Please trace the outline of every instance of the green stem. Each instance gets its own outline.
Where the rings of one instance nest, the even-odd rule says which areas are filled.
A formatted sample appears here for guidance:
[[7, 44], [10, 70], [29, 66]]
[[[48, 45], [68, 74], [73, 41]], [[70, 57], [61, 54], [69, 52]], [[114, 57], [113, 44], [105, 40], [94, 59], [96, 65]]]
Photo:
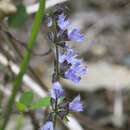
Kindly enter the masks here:
[[58, 108], [57, 103], [57, 99], [56, 97], [55, 109], [54, 122], [54, 130], [56, 127], [57, 115], [57, 108], [58, 110], [57, 106]]
[[28, 67], [31, 56], [32, 51], [35, 44], [35, 42], [40, 26], [42, 19], [44, 13], [46, 0], [41, 0], [40, 2], [40, 6], [37, 13], [35, 17], [34, 23], [32, 29], [31, 35], [28, 43], [28, 49], [31, 51], [26, 51], [23, 61], [21, 65], [19, 74], [17, 76], [15, 82], [14, 80], [14, 85], [12, 91], [11, 98], [10, 96], [9, 102], [7, 106], [7, 109], [5, 113], [5, 117], [1, 130], [5, 130], [5, 128], [7, 124], [9, 119], [12, 112], [12, 106], [13, 106], [16, 95], [20, 87], [20, 85], [22, 81], [22, 79]]

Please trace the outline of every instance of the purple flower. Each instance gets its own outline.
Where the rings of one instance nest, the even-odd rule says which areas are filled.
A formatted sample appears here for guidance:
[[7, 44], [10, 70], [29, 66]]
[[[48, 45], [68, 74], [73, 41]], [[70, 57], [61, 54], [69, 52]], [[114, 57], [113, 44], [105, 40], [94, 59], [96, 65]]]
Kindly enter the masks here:
[[60, 30], [65, 30], [70, 24], [71, 23], [67, 20], [65, 20], [65, 18], [64, 14], [60, 14], [62, 15], [59, 15], [58, 20], [58, 26], [62, 29]]
[[42, 130], [53, 130], [53, 122], [52, 121], [48, 121], [43, 127]]
[[68, 35], [69, 40], [74, 40], [78, 42], [82, 42], [83, 40], [83, 34], [81, 34], [77, 28], [75, 28], [70, 32], [69, 31]]
[[79, 103], [80, 101], [80, 96], [77, 96], [77, 97], [73, 99], [73, 100], [69, 105], [69, 109], [75, 111], [79, 112], [83, 111], [83, 105]]
[[[59, 54], [59, 61], [61, 65], [64, 65], [63, 63], [65, 62], [63, 61], [67, 61], [67, 65], [66, 66], [69, 68], [65, 69], [65, 78], [68, 79], [69, 79], [76, 83], [80, 82], [81, 78], [80, 76], [83, 75], [87, 74], [86, 73], [86, 68], [82, 65], [82, 63], [83, 65], [82, 60], [76, 58], [77, 56], [78, 55], [73, 55], [74, 53], [73, 49], [69, 49], [68, 48], [67, 53], [61, 54]], [[62, 67], [60, 68], [67, 68], [64, 66]]]
[[53, 82], [53, 87], [51, 91], [51, 97], [55, 99], [58, 98], [59, 100], [59, 98], [64, 96], [64, 92], [59, 82], [55, 82], [54, 84]]
[[65, 74], [66, 78], [71, 80], [76, 83], [79, 83], [81, 79], [80, 75], [85, 75], [86, 73], [86, 68], [82, 66], [82, 61], [77, 59], [76, 61], [76, 58], [74, 63], [73, 61], [73, 64], [71, 68], [69, 69], [67, 69], [69, 70], [65, 72]]
[[76, 83], [79, 83], [81, 79], [82, 78], [74, 73], [76, 72], [72, 69], [70, 69], [65, 73], [66, 79], [69, 79]]

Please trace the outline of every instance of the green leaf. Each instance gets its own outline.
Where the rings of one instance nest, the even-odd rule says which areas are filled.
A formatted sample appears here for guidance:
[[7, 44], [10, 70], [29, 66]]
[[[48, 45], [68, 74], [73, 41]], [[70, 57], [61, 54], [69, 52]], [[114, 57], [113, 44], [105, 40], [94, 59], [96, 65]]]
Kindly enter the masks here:
[[22, 112], [26, 109], [26, 105], [23, 104], [17, 101], [16, 100], [16, 105], [19, 111], [20, 112]]
[[32, 105], [32, 103], [34, 96], [33, 92], [31, 91], [28, 91], [24, 92], [20, 98], [19, 102], [22, 104], [27, 105], [25, 106], [29, 106], [31, 103]]
[[47, 96], [47, 97], [39, 99], [38, 101], [33, 104], [30, 108], [30, 110], [37, 109], [42, 107], [46, 107], [50, 106], [50, 96]]
[[11, 13], [8, 17], [8, 23], [9, 27], [16, 28], [18, 28], [24, 25], [24, 23], [27, 17], [27, 13], [25, 7], [21, 2], [20, 4], [18, 4], [16, 5], [17, 11], [16, 13], [12, 14]]

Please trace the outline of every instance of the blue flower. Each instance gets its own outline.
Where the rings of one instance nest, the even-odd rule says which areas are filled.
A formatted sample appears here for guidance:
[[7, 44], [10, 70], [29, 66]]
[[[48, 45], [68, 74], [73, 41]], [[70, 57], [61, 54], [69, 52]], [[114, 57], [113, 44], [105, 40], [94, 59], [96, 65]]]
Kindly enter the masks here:
[[43, 127], [42, 130], [53, 130], [53, 122], [52, 121], [48, 121]]
[[75, 111], [79, 112], [83, 111], [83, 105], [79, 103], [80, 101], [80, 96], [77, 96], [69, 105], [69, 109]]
[[64, 92], [59, 82], [55, 82], [54, 84], [53, 82], [53, 87], [51, 91], [51, 97], [55, 99], [57, 98], [58, 100], [59, 98], [64, 96]]
[[[83, 66], [82, 60], [76, 58], [77, 56], [78, 55], [73, 55], [74, 53], [73, 49], [69, 49], [68, 48], [67, 53], [61, 54], [59, 54], [59, 60], [60, 64], [64, 63], [64, 61], [67, 61], [67, 64], [72, 65], [70, 66], [65, 71], [65, 78], [68, 79], [69, 79], [76, 83], [79, 83], [81, 79], [81, 75], [85, 75], [86, 73], [86, 67]], [[61, 67], [64, 68], [66, 67]]]
[[76, 72], [72, 69], [69, 69], [65, 74], [66, 79], [70, 79], [71, 80], [75, 83], [79, 83], [81, 79], [82, 78], [74, 73]]
[[69, 40], [74, 40], [78, 42], [82, 42], [83, 40], [83, 36], [84, 38], [83, 34], [81, 34], [77, 28], [74, 28], [73, 30], [68, 33], [68, 36]]
[[77, 62], [76, 59], [74, 63], [73, 61], [73, 64], [71, 68], [69, 69], [67, 69], [69, 70], [65, 72], [65, 76], [66, 78], [71, 80], [76, 83], [79, 83], [81, 79], [80, 75], [85, 75], [86, 73], [86, 68], [82, 66], [82, 61], [77, 59]]
[[62, 29], [60, 30], [65, 30], [70, 24], [71, 23], [67, 20], [65, 20], [65, 18], [64, 14], [60, 14], [62, 15], [59, 15], [58, 20], [58, 26]]

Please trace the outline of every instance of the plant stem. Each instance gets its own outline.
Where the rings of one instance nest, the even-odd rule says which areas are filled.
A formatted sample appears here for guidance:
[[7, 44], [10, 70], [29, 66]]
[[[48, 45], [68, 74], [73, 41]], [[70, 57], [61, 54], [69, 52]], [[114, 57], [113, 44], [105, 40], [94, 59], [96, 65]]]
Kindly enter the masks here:
[[54, 122], [54, 130], [56, 127], [57, 115], [57, 99], [56, 97], [55, 109]]
[[53, 21], [54, 30], [55, 38], [54, 42], [55, 42], [56, 56], [56, 72], [58, 81], [60, 81], [60, 77], [59, 66], [59, 49], [57, 44], [58, 40], [57, 35], [56, 23], [57, 22]]
[[[59, 54], [58, 47], [59, 46], [55, 45], [56, 51], [56, 73], [58, 81], [60, 81], [59, 67]], [[57, 108], [58, 110], [57, 105], [58, 105], [57, 102], [58, 104], [57, 99], [56, 97], [55, 109], [54, 122], [54, 130], [56, 126], [57, 116]]]
[[[54, 39], [55, 43], [56, 55], [56, 73], [58, 81], [60, 81], [60, 77], [59, 64], [59, 49], [57, 44], [56, 44], [58, 41], [57, 34], [56, 23], [57, 22], [53, 21], [54, 31], [55, 37], [55, 41]], [[55, 109], [54, 122], [54, 130], [56, 127], [57, 116], [58, 102], [56, 97]]]
[[59, 52], [58, 45], [56, 45], [56, 68], [57, 78], [59, 82], [60, 80], [59, 67]]
[[27, 50], [23, 59], [23, 61], [21, 65], [19, 74], [17, 76], [15, 82], [14, 80], [14, 85], [12, 91], [12, 93], [10, 97], [9, 102], [7, 106], [7, 109], [5, 113], [5, 117], [1, 130], [5, 130], [5, 128], [7, 124], [9, 119], [12, 112], [12, 106], [13, 106], [16, 95], [20, 87], [20, 85], [22, 81], [22, 79], [28, 67], [31, 56], [32, 51], [35, 44], [35, 42], [40, 26], [42, 19], [44, 13], [46, 0], [41, 0], [40, 2], [40, 6], [38, 11], [35, 17], [34, 23], [32, 29], [31, 35], [28, 43], [28, 47], [29, 51]]

